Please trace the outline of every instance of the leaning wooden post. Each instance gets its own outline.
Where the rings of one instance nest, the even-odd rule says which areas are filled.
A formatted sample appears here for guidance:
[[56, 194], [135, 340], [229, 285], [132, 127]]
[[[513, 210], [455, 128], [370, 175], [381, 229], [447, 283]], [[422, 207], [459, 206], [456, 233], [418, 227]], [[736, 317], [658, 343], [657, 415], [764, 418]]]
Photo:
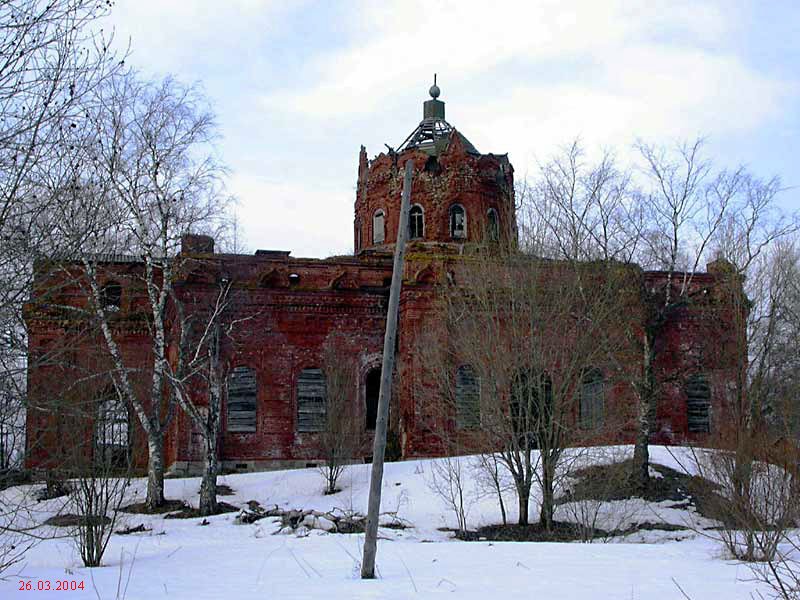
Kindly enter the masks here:
[[403, 185], [398, 232], [395, 247], [393, 270], [387, 314], [382, 363], [382, 367], [375, 433], [365, 540], [361, 573], [362, 579], [371, 579], [375, 577], [375, 561], [377, 546], [377, 538], [389, 409], [391, 398], [392, 375], [395, 361], [395, 345], [399, 308], [399, 302], [403, 272], [405, 245], [408, 229], [408, 218], [413, 170], [413, 160], [408, 160], [405, 164], [405, 173]]

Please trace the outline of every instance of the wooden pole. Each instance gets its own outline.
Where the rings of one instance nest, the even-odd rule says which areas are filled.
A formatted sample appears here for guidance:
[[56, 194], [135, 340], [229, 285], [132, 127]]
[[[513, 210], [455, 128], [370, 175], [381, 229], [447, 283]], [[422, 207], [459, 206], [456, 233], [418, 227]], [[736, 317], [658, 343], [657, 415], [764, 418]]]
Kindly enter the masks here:
[[391, 398], [391, 388], [395, 359], [395, 345], [399, 308], [399, 303], [404, 262], [405, 244], [408, 231], [408, 220], [413, 170], [413, 161], [409, 160], [405, 164], [405, 173], [401, 201], [400, 216], [395, 251], [384, 342], [380, 387], [376, 422], [365, 540], [361, 572], [362, 579], [373, 579], [375, 575], [375, 560], [377, 548], [377, 538], [389, 409]]

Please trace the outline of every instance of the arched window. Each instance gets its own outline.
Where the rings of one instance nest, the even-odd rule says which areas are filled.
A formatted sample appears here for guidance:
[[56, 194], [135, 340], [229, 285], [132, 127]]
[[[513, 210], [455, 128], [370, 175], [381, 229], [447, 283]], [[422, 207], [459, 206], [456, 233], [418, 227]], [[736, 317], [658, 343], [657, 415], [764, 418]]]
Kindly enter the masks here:
[[550, 429], [553, 414], [552, 382], [546, 374], [536, 374], [527, 369], [521, 369], [516, 374], [512, 382], [511, 399], [510, 405], [513, 431], [517, 434], [517, 443], [524, 447], [533, 448], [538, 447], [539, 441]]
[[358, 251], [362, 248], [362, 221], [360, 217], [357, 217], [355, 221], [355, 250]]
[[302, 370], [297, 381], [297, 405], [298, 409], [297, 426], [297, 432], [310, 432], [321, 431], [324, 427], [326, 419], [326, 380], [323, 370], [316, 368]]
[[424, 237], [424, 215], [422, 207], [419, 205], [415, 205], [411, 207], [409, 214], [409, 239], [418, 239]]
[[462, 239], [467, 237], [467, 232], [466, 213], [464, 207], [459, 204], [451, 206], [449, 213], [450, 229], [450, 236], [453, 238]]
[[257, 430], [257, 381], [255, 369], [244, 366], [234, 367], [229, 375], [227, 382], [227, 431], [233, 433], [251, 433]]
[[604, 422], [604, 409], [605, 389], [604, 378], [602, 372], [596, 369], [590, 369], [582, 378], [580, 390], [580, 401], [579, 406], [581, 427], [585, 429], [593, 429], [601, 427]]
[[384, 243], [385, 239], [385, 214], [383, 210], [379, 209], [373, 214], [373, 243], [376, 244]]
[[117, 281], [109, 281], [101, 288], [100, 295], [100, 301], [103, 308], [110, 311], [119, 311], [121, 304], [122, 287]]
[[687, 401], [688, 431], [691, 433], [710, 433], [710, 419], [711, 389], [707, 381], [703, 375], [695, 374], [689, 378], [686, 383], [685, 390]]
[[95, 459], [101, 461], [106, 465], [118, 468], [124, 468], [128, 466], [130, 461], [130, 426], [129, 415], [126, 405], [112, 386], [102, 393], [98, 400], [96, 417], [94, 423], [93, 440], [95, 451]]
[[492, 242], [496, 242], [499, 241], [499, 219], [497, 211], [493, 208], [489, 208], [487, 212], [487, 239]]
[[456, 370], [455, 385], [456, 415], [456, 424], [459, 429], [475, 429], [479, 427], [481, 422], [480, 403], [480, 396], [481, 390], [480, 379], [473, 368], [469, 365], [462, 365]]
[[381, 368], [378, 367], [371, 370], [367, 373], [365, 384], [365, 397], [366, 407], [365, 405], [366, 420], [365, 429], [368, 431], [374, 431], [376, 426], [378, 407], [379, 394], [380, 390]]

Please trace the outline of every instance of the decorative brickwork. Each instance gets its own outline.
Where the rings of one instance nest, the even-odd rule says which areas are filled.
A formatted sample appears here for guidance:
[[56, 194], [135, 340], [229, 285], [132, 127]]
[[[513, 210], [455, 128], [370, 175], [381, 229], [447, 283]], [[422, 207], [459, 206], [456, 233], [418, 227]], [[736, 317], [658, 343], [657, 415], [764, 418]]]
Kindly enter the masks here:
[[[247, 426], [227, 427], [227, 408], [223, 409], [222, 463], [228, 468], [246, 469], [305, 465], [319, 460], [314, 433], [298, 428], [297, 382], [305, 369], [321, 369], [324, 344], [333, 333], [342, 334], [345, 351], [358, 359], [359, 383], [353, 394], [367, 427], [368, 379], [375, 382], [374, 369], [380, 368], [393, 246], [397, 233], [403, 163], [414, 161], [412, 204], [421, 208], [422, 218], [408, 247], [401, 294], [397, 371], [389, 427], [403, 457], [428, 456], [440, 452], [436, 430], [443, 424], [433, 421], [417, 390], [431, 383], [424, 380], [425, 366], [415, 351], [421, 333], [440, 330], [442, 318], [436, 303], [437, 289], [460, 265], [471, 246], [495, 237], [513, 247], [516, 236], [513, 169], [506, 155], [480, 154], [456, 129], [441, 129], [448, 132], [428, 146], [410, 146], [399, 152], [382, 153], [370, 161], [363, 146], [359, 155], [354, 224], [355, 255], [322, 260], [293, 258], [285, 251], [258, 251], [253, 255], [214, 254], [214, 239], [196, 235], [186, 236], [179, 258], [182, 276], [175, 286], [177, 296], [188, 307], [207, 305], [223, 278], [233, 283], [231, 318], [239, 322], [221, 348], [224, 374], [245, 366], [255, 377], [255, 430], [251, 432], [252, 404], [249, 399], [238, 418], [247, 419]], [[50, 356], [48, 362], [33, 361], [28, 377], [31, 408], [28, 413], [29, 467], [44, 468], [58, 460], [58, 427], [85, 428], [87, 416], [76, 413], [65, 421], [47, 407], [55, 399], [66, 412], [72, 402], [85, 407], [107, 380], [103, 341], [76, 309], [87, 306], [85, 287], [80, 285], [80, 264], [74, 264], [65, 272], [63, 259], [55, 269], [53, 263], [37, 263], [37, 283], [26, 311], [31, 357]], [[732, 316], [719, 289], [718, 274], [725, 265], [709, 265], [709, 273], [694, 276], [692, 293], [704, 300], [674, 316], [660, 335], [657, 371], [664, 392], [658, 403], [653, 441], [676, 444], [700, 437], [689, 432], [686, 391], [674, 376], [700, 365], [711, 390], [710, 426], [724, 418], [725, 392], [734, 375], [735, 341]], [[143, 266], [133, 257], [108, 257], [102, 268], [103, 278], [121, 285], [118, 313], [112, 321], [128, 365], [147, 366], [150, 355], [145, 295], [137, 276]], [[202, 440], [185, 415], [178, 413], [166, 441], [165, 461], [177, 471], [199, 467]], [[664, 274], [631, 267], [630, 283], [635, 295], [621, 333], [633, 340], [640, 335], [652, 290], [665, 283]], [[607, 392], [606, 405], [623, 410], [635, 402], [632, 388], [620, 379]], [[133, 460], [140, 468], [146, 464], [146, 451], [141, 428], [133, 418]], [[634, 421], [617, 431], [612, 442], [632, 441]], [[623, 367], [634, 373], [641, 367], [633, 355], [622, 357]], [[147, 372], [137, 380], [146, 396]], [[375, 236], [374, 225], [383, 223], [382, 235]], [[454, 206], [464, 212], [453, 217]]]

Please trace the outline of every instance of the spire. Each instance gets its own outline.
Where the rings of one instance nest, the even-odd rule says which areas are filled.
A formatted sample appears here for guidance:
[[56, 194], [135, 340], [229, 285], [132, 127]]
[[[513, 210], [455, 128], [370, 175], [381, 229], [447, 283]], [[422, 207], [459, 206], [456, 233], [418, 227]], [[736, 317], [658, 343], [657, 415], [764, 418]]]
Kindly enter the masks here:
[[437, 154], [447, 142], [453, 129], [451, 125], [445, 120], [445, 103], [437, 98], [442, 94], [436, 82], [437, 77], [435, 73], [434, 83], [429, 90], [430, 100], [425, 101], [423, 105], [423, 119], [417, 127], [399, 147], [398, 152], [411, 148], [418, 148], [433, 154]]
[[434, 74], [434, 83], [429, 90], [429, 93], [432, 99], [424, 102], [423, 111], [423, 119], [439, 119], [444, 121], [445, 117], [445, 103], [437, 99], [442, 92], [436, 83], [437, 74]]

